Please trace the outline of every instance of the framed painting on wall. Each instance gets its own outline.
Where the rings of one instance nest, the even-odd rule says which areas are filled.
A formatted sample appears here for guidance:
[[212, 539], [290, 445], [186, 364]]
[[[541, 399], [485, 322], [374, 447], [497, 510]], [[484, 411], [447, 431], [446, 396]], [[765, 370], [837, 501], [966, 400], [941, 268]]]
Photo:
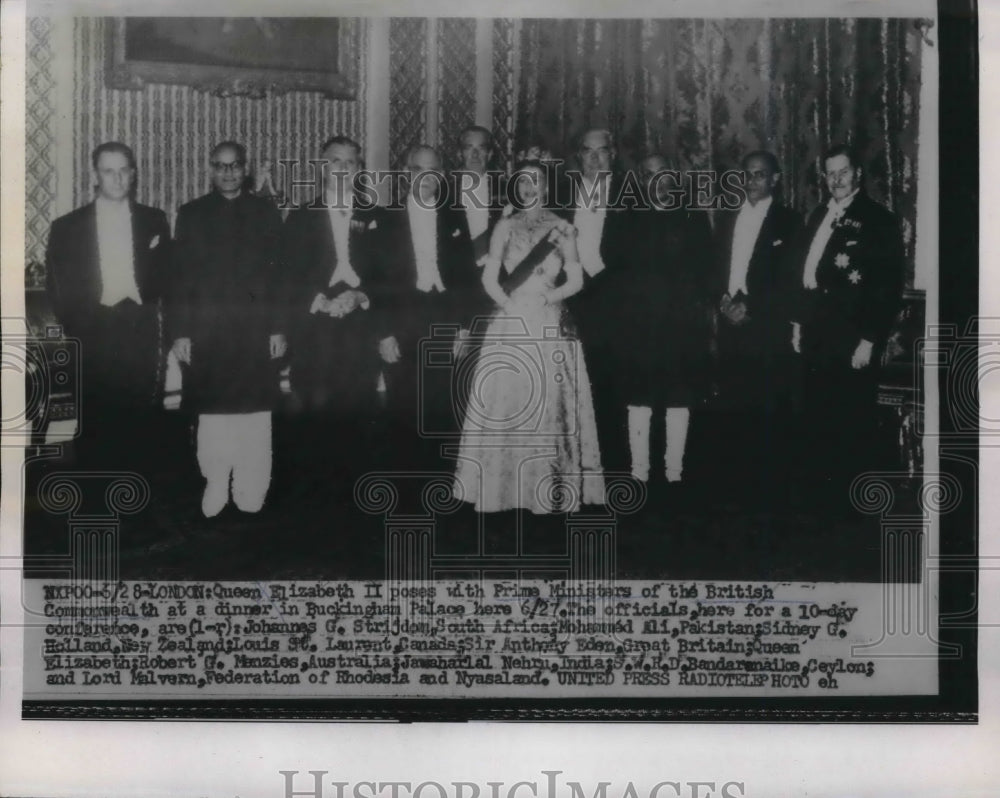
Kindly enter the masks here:
[[107, 55], [107, 84], [113, 88], [138, 89], [149, 83], [183, 84], [224, 96], [241, 95], [256, 97], [291, 91], [316, 91], [337, 99], [354, 99], [357, 94], [358, 20], [344, 18], [180, 17], [129, 17], [114, 19], [108, 30]]

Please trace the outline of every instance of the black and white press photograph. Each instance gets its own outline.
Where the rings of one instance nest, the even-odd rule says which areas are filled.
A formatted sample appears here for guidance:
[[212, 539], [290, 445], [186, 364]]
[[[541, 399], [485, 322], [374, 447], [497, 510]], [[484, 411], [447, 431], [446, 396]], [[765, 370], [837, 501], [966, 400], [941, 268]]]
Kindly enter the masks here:
[[2, 455], [0, 792], [12, 795], [154, 795], [550, 798], [991, 794], [989, 703], [995, 703], [995, 540], [988, 468], [997, 426], [988, 379], [999, 330], [981, 260], [989, 262], [991, 154], [979, 144], [994, 102], [978, 80], [991, 67], [989, 25], [972, 0], [687, 3], [522, 2], [175, 2], [15, 0], [2, 8]]
[[[926, 128], [937, 125], [936, 99], [920, 89], [933, 21], [919, 18], [698, 20], [417, 18], [304, 20], [245, 18], [76, 18], [65, 22], [72, 52], [55, 51], [53, 18], [28, 20], [25, 308], [47, 393], [32, 419], [26, 466], [25, 553], [66, 554], [67, 528], [80, 513], [114, 516], [118, 577], [170, 579], [385, 579], [394, 517], [422, 518], [417, 540], [428, 574], [514, 569], [525, 556], [568, 565], [571, 530], [602, 523], [613, 534], [610, 577], [881, 581], [878, 490], [890, 490], [894, 512], [920, 513], [924, 398], [916, 379], [937, 254], [929, 244], [935, 206], [923, 200]], [[80, 502], [64, 508], [58, 498], [62, 478], [74, 483]], [[330, 81], [304, 92], [300, 76], [326, 71]], [[123, 507], [106, 490], [122, 478]]]
[[189, 16], [159, 8], [85, 14], [29, 2], [24, 24], [23, 313], [4, 312], [5, 365], [24, 383], [24, 413], [5, 414], [5, 474], [21, 490], [24, 716], [322, 719], [873, 720], [974, 723], [977, 717], [975, 648], [978, 448], [978, 230], [975, 11], [872, 2], [834, 11], [680, 15], [636, 3], [617, 10], [562, 3], [549, 16], [477, 7], [434, 15], [379, 8], [214, 16], [234, 8], [213, 2]]

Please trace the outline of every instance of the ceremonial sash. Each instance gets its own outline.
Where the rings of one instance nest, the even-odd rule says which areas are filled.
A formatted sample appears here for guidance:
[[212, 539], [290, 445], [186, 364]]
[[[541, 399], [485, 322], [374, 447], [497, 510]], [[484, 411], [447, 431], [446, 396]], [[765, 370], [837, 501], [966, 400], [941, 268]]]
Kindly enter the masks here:
[[551, 240], [550, 235], [546, 234], [532, 249], [513, 270], [499, 280], [501, 288], [509, 295], [522, 285], [531, 275], [535, 269], [539, 265], [557, 248], [557, 244]]

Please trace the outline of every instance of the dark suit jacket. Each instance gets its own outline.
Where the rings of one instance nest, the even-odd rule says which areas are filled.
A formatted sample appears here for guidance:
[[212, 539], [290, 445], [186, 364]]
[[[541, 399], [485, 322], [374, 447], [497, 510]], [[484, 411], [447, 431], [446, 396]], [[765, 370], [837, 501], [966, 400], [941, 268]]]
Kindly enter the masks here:
[[271, 410], [278, 396], [277, 368], [269, 353], [269, 339], [272, 334], [287, 333], [287, 282], [281, 272], [281, 218], [272, 202], [246, 193], [230, 201], [214, 191], [180, 207], [176, 225], [174, 284], [171, 293], [171, 338], [191, 338], [191, 365], [184, 380], [183, 401], [188, 408], [200, 413], [244, 413]]
[[496, 185], [491, 184], [492, 193], [488, 215], [488, 226], [478, 241], [471, 236], [464, 201], [458, 186], [458, 175], [453, 175], [450, 185], [451, 196], [450, 203], [454, 209], [465, 236], [467, 236], [472, 244], [472, 255], [480, 283], [471, 290], [469, 300], [475, 308], [475, 314], [484, 317], [493, 310], [493, 302], [486, 292], [481, 282], [483, 271], [482, 263], [484, 256], [488, 253], [493, 231], [503, 215], [503, 210], [507, 203], [504, 191], [506, 183], [498, 180]]
[[[317, 292], [332, 298], [349, 287], [342, 283], [331, 288], [328, 283], [337, 265], [336, 249], [327, 209], [303, 206], [290, 213], [284, 224], [283, 234], [287, 279], [294, 286], [289, 292], [291, 303], [290, 313], [295, 318], [307, 313]], [[382, 238], [383, 208], [353, 210], [349, 235], [349, 249], [351, 266], [361, 280], [361, 290], [366, 290], [366, 285], [375, 275], [379, 242]]]
[[635, 214], [634, 236], [629, 251], [630, 256], [611, 282], [615, 319], [611, 340], [620, 383], [620, 395], [627, 404], [663, 407], [690, 407], [708, 391], [710, 326], [708, 309], [715, 303], [709, 286], [711, 251], [711, 231], [706, 212], [680, 209], [642, 211]]
[[716, 265], [712, 295], [716, 316], [715, 322], [718, 362], [717, 384], [722, 402], [737, 406], [765, 406], [784, 397], [790, 385], [793, 351], [791, 346], [790, 303], [794, 294], [795, 279], [793, 254], [801, 233], [801, 220], [798, 214], [772, 200], [757, 237], [748, 267], [746, 278], [747, 295], [742, 298], [746, 305], [749, 318], [739, 325], [732, 324], [718, 310], [721, 298], [728, 292], [735, 227], [739, 211], [724, 212], [718, 219], [716, 229]]
[[[85, 329], [100, 304], [102, 286], [98, 245], [96, 206], [93, 202], [55, 220], [51, 226], [46, 255], [47, 286], [56, 316], [68, 335], [77, 336]], [[166, 287], [169, 264], [170, 230], [165, 214], [161, 210], [132, 202], [131, 209], [135, 278], [143, 304], [153, 304], [160, 300]]]
[[346, 409], [369, 406], [374, 399], [378, 364], [375, 317], [378, 312], [377, 276], [379, 245], [383, 235], [383, 209], [354, 209], [350, 224], [348, 242], [350, 264], [361, 282], [357, 289], [369, 297], [369, 309], [357, 308], [342, 319], [319, 313], [311, 315], [310, 310], [317, 293], [332, 299], [352, 287], [343, 282], [330, 286], [329, 281], [337, 265], [337, 255], [328, 209], [303, 206], [289, 213], [283, 228], [284, 254], [289, 301], [290, 350], [293, 363], [292, 380], [297, 390], [310, 406], [319, 407], [334, 404]]
[[[624, 179], [617, 175], [612, 175], [609, 191], [609, 204], [602, 233], [601, 255], [606, 267], [612, 269], [618, 266], [627, 258], [628, 248], [627, 244], [633, 232], [632, 226], [635, 220], [635, 210], [619, 200], [626, 197], [623, 193]], [[557, 194], [559, 206], [558, 211], [561, 216], [571, 222], [575, 219], [577, 198], [582, 190], [580, 174], [571, 170], [559, 178]]]
[[[491, 196], [488, 216], [487, 241], [495, 226], [502, 216], [503, 209], [507, 203], [504, 191], [504, 185], [493, 185], [491, 180]], [[466, 206], [461, 192], [457, 174], [452, 176], [449, 186], [450, 196], [449, 203], [457, 212], [468, 235], [468, 220], [464, 210]]]
[[806, 257], [811, 243], [828, 210], [825, 203], [812, 212], [796, 248], [796, 300], [792, 307], [792, 320], [803, 324], [803, 353], [846, 363], [862, 339], [870, 341], [876, 346], [871, 362], [876, 363], [900, 304], [903, 285], [903, 246], [897, 217], [860, 191], [835, 226], [818, 264], [816, 274], [817, 290], [804, 290], [802, 284]]
[[[629, 259], [635, 257], [636, 234], [641, 213], [630, 209], [618, 202], [623, 182], [619, 177], [613, 175], [609, 191], [609, 206], [606, 213], [601, 236], [600, 253], [605, 269], [592, 277], [584, 271], [584, 288], [568, 302], [586, 349], [593, 353], [607, 347], [614, 334], [616, 312], [613, 285], [622, 269], [627, 267]], [[562, 210], [564, 217], [572, 223], [577, 212], [575, 205], [580, 187], [577, 175], [571, 173], [568, 190], [564, 187], [559, 190], [560, 202], [570, 202]], [[592, 361], [592, 371], [600, 372], [605, 366], [610, 367], [608, 356], [596, 353]], [[591, 211], [578, 211], [585, 214]]]
[[381, 338], [394, 334], [404, 349], [421, 336], [428, 334], [427, 324], [456, 324], [467, 328], [477, 313], [478, 291], [481, 285], [481, 270], [475, 267], [471, 241], [461, 213], [448, 207], [437, 209], [437, 239], [438, 269], [445, 291], [426, 294], [417, 290], [417, 266], [408, 212], [405, 206], [384, 211], [384, 230], [378, 245], [379, 250], [376, 283], [377, 322]]
[[[782, 299], [786, 300], [794, 266], [789, 260], [801, 232], [802, 224], [799, 214], [773, 200], [759, 231], [748, 268], [746, 282], [748, 294], [746, 301], [751, 318], [776, 313], [782, 306]], [[739, 211], [722, 212], [717, 219], [716, 236], [718, 261], [713, 291], [717, 303], [728, 290], [735, 226]]]

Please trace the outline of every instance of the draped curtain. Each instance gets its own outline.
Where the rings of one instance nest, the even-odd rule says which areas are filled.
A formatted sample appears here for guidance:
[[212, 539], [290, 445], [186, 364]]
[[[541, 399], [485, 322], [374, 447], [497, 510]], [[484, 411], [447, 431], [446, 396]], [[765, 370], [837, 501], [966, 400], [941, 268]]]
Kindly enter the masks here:
[[833, 143], [849, 142], [859, 149], [866, 171], [865, 186], [872, 197], [893, 209], [901, 218], [909, 266], [908, 283], [912, 285], [920, 73], [920, 32], [914, 19], [676, 20], [532, 20], [523, 23], [517, 138], [541, 138], [558, 156], [571, 156], [579, 133], [590, 127], [607, 127], [615, 134], [622, 166], [631, 167], [646, 153], [660, 152], [681, 170], [723, 170], [738, 167], [743, 153], [760, 147], [774, 151], [782, 165], [785, 201], [805, 213], [823, 197], [819, 171], [822, 152]]

